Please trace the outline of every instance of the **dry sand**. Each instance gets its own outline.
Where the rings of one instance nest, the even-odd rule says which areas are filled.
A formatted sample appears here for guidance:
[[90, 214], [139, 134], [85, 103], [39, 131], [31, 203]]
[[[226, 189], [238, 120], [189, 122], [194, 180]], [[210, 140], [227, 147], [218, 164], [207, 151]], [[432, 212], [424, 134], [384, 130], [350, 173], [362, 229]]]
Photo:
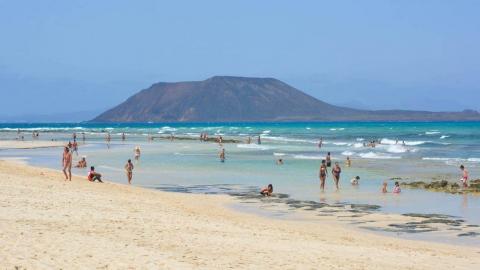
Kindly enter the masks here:
[[72, 182], [65, 182], [61, 172], [48, 169], [35, 168], [13, 161], [0, 161], [0, 269], [97, 269], [281, 269], [480, 269], [480, 248], [465, 247], [391, 238], [354, 230], [337, 225], [268, 219], [235, 211], [226, 206], [232, 199], [225, 196], [168, 193], [112, 183], [90, 183], [85, 178], [75, 177]]

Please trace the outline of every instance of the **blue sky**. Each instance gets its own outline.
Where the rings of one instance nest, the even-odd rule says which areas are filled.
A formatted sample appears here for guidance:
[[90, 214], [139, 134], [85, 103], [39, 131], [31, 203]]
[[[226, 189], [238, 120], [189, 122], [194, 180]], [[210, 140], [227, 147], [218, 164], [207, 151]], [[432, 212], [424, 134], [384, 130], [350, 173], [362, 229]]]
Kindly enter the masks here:
[[0, 115], [45, 114], [82, 111], [99, 112], [115, 105], [134, 93], [158, 81], [202, 80], [215, 75], [274, 77], [284, 81], [322, 100], [336, 104], [376, 109], [395, 108], [408, 109], [447, 110], [480, 109], [480, 1], [278, 1], [136, 1], [0, 1]]

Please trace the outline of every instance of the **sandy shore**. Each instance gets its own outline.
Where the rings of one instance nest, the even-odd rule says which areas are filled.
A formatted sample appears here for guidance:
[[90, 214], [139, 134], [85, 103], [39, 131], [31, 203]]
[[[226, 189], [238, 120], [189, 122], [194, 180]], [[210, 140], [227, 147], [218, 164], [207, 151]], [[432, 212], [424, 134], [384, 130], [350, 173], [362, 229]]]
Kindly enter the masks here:
[[65, 142], [54, 141], [36, 140], [27, 140], [23, 141], [19, 140], [0, 140], [0, 149], [28, 149], [41, 148], [54, 147], [58, 147], [65, 146]]
[[432, 243], [403, 240], [380, 236], [332, 225], [297, 221], [272, 220], [248, 214], [236, 212], [225, 206], [233, 200], [225, 196], [168, 193], [111, 183], [89, 183], [85, 178], [75, 177], [72, 182], [65, 182], [61, 173], [53, 170], [36, 168], [10, 161], [0, 161], [0, 256], [0, 261], [5, 269], [75, 269], [79, 268], [92, 269], [222, 269], [231, 268], [264, 269], [478, 269], [480, 265], [480, 248], [454, 246]]

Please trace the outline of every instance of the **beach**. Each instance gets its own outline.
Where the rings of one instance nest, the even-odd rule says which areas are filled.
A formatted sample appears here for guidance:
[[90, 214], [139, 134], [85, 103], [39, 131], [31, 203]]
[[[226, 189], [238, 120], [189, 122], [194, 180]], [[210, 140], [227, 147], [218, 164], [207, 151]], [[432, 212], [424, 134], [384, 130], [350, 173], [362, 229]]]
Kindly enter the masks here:
[[235, 211], [228, 207], [233, 198], [222, 195], [212, 195], [171, 193], [113, 183], [90, 183], [83, 177], [75, 176], [71, 182], [65, 182], [60, 171], [43, 168], [35, 168], [22, 163], [10, 161], [0, 161], [0, 237], [1, 241], [0, 260], [6, 269], [77, 269], [81, 268], [118, 269], [280, 269], [474, 269], [480, 266], [479, 248], [406, 240], [376, 235], [329, 223], [322, 224], [298, 221], [276, 220]]

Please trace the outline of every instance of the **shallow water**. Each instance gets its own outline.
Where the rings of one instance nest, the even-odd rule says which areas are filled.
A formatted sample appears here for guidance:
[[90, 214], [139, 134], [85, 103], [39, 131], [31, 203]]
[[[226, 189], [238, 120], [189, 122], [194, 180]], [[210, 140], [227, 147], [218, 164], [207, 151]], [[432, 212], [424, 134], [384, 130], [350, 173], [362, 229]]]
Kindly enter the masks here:
[[[133, 158], [133, 148], [138, 145], [142, 151], [141, 160], [135, 163], [134, 184], [171, 191], [213, 193], [227, 193], [231, 191], [252, 191], [269, 183], [273, 184], [275, 193], [287, 194], [291, 199], [331, 204], [364, 204], [380, 206], [379, 212], [403, 214], [407, 213], [442, 214], [460, 218], [470, 225], [480, 225], [480, 195], [456, 195], [418, 190], [404, 189], [401, 195], [379, 193], [382, 182], [387, 181], [391, 191], [394, 182], [390, 178], [427, 181], [439, 178], [454, 181], [460, 178], [459, 165], [464, 163], [473, 178], [480, 178], [480, 123], [292, 123], [272, 124], [266, 123], [250, 124], [105, 124], [0, 124], [0, 139], [11, 139], [22, 135], [30, 141], [32, 130], [40, 131], [40, 139], [69, 141], [73, 132], [77, 132], [78, 140], [82, 141], [81, 131], [85, 133], [86, 145], [80, 145], [80, 156], [86, 156], [89, 166], [94, 165], [107, 179], [126, 183], [126, 178], [122, 169], [127, 158]], [[27, 157], [30, 164], [58, 169], [60, 165], [61, 150], [57, 148], [28, 150], [0, 150], [0, 157]], [[319, 164], [327, 152], [331, 152], [333, 161], [339, 161], [343, 169], [339, 192], [335, 191], [332, 179], [328, 178], [325, 192], [319, 190], [318, 172]], [[248, 136], [252, 136], [252, 143], [231, 143], [222, 145], [226, 151], [226, 163], [220, 163], [218, 156], [220, 145], [210, 142], [201, 142], [197, 139], [200, 132], [208, 132], [211, 137], [221, 135], [227, 139], [232, 138], [245, 141]], [[155, 138], [152, 143], [147, 140], [147, 136], [169, 136], [171, 134], [193, 140], [171, 140]], [[362, 143], [377, 139], [383, 143], [374, 148], [364, 147]], [[359, 187], [350, 186], [349, 180], [358, 174], [361, 178]], [[109, 148], [104, 140], [106, 130], [113, 135]], [[352, 168], [343, 166], [347, 154], [352, 160]], [[86, 176], [87, 170], [74, 169], [74, 173]], [[277, 158], [284, 159], [284, 165], [275, 165]], [[119, 135], [126, 132], [127, 140], [122, 142]], [[317, 146], [320, 137], [325, 142], [321, 149]], [[260, 134], [262, 145], [256, 145], [256, 138]], [[480, 239], [474, 234], [468, 238]], [[21, 129], [21, 133], [17, 135], [17, 129]]]

